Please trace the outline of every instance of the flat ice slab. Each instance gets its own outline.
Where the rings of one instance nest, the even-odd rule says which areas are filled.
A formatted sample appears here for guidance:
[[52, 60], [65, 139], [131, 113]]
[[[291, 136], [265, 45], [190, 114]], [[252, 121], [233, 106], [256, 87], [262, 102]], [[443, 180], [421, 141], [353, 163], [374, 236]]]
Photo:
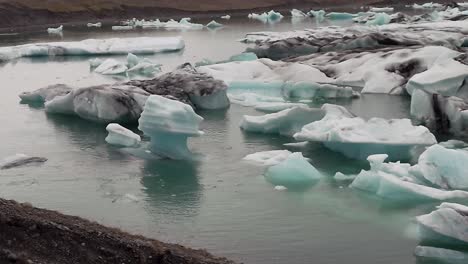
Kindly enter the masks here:
[[50, 56], [66, 56], [70, 55], [77, 56], [102, 55], [129, 54], [127, 53], [142, 54], [149, 54], [182, 50], [185, 45], [183, 39], [179, 37], [166, 37], [162, 38], [142, 37], [137, 38], [122, 38], [100, 39], [91, 39], [74, 42], [61, 42], [39, 43], [20, 45], [0, 48], [0, 61], [5, 61], [23, 57]]

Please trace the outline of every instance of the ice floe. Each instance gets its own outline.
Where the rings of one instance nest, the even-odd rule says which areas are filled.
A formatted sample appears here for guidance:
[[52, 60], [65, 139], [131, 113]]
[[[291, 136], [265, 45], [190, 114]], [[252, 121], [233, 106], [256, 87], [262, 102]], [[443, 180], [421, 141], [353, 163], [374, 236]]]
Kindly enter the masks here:
[[343, 107], [329, 104], [325, 104], [322, 108], [326, 113], [325, 117], [318, 121], [313, 122], [304, 126], [301, 131], [294, 135], [295, 139], [301, 141], [311, 141], [322, 142], [327, 148], [341, 153], [348, 157], [356, 159], [366, 159], [369, 155], [376, 154], [385, 153], [389, 155], [391, 160], [409, 160], [411, 157], [411, 151], [414, 147], [421, 146], [429, 146], [437, 143], [435, 137], [426, 127], [420, 126], [412, 126], [410, 119], [394, 119], [388, 120], [380, 118], [373, 118], [366, 120], [359, 117], [355, 117]]
[[122, 38], [100, 39], [91, 39], [75, 42], [59, 42], [41, 43], [27, 44], [0, 48], [0, 61], [4, 61], [22, 57], [53, 56], [63, 56], [72, 55], [76, 56], [105, 55], [126, 54], [130, 53], [139, 54], [152, 54], [162, 52], [178, 51], [184, 48], [184, 42], [182, 38], [178, 37], [163, 37], [159, 38], [149, 37], [141, 37], [137, 38]]
[[213, 20], [207, 24], [206, 27], [209, 28], [216, 28], [223, 27], [224, 25], [215, 21], [216, 20]]
[[229, 15], [224, 15], [220, 17], [221, 19], [230, 20], [231, 18], [231, 16]]
[[164, 97], [156, 95], [152, 95], [148, 99], [145, 105], [144, 110], [139, 120], [139, 129], [151, 138], [150, 148], [151, 152], [160, 156], [172, 159], [192, 159], [192, 154], [187, 146], [187, 139], [190, 137], [195, 137], [203, 135], [203, 132], [198, 130], [199, 125], [203, 118], [197, 115], [191, 106], [175, 100], [168, 99]]
[[108, 135], [105, 139], [106, 142], [113, 145], [128, 147], [137, 147], [140, 143], [141, 139], [139, 135], [136, 134], [130, 130], [120, 125], [115, 123], [110, 123], [112, 124], [107, 125], [106, 130], [108, 131]]

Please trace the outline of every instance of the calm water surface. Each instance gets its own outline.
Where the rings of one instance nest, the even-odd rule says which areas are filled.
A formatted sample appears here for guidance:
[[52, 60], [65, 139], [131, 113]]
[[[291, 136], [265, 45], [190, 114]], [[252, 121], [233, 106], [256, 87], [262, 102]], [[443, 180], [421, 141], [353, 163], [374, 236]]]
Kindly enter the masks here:
[[[190, 140], [191, 148], [205, 157], [196, 162], [140, 159], [105, 143], [105, 126], [66, 116], [48, 115], [41, 109], [19, 104], [18, 93], [57, 83], [66, 83], [77, 87], [120, 81], [113, 78], [90, 73], [88, 63], [89, 56], [50, 58], [20, 59], [0, 65], [0, 77], [2, 90], [0, 124], [0, 158], [19, 153], [46, 157], [50, 160], [40, 167], [29, 167], [0, 171], [0, 186], [1, 196], [84, 217], [109, 225], [165, 241], [206, 249], [213, 253], [246, 263], [287, 263], [291, 264], [314, 263], [404, 264], [415, 263], [412, 252], [417, 243], [412, 237], [409, 226], [413, 216], [430, 211], [433, 205], [414, 207], [390, 206], [334, 182], [331, 178], [335, 172], [356, 173], [368, 165], [362, 162], [352, 161], [317, 144], [310, 145], [304, 152], [314, 165], [326, 175], [326, 179], [307, 191], [297, 192], [277, 192], [262, 176], [263, 168], [241, 161], [245, 155], [264, 150], [284, 149], [283, 144], [294, 141], [285, 137], [244, 133], [238, 127], [243, 114], [259, 115], [255, 110], [234, 105], [227, 111], [198, 112], [206, 120], [200, 125], [206, 136]], [[248, 32], [270, 30], [282, 31], [316, 26], [310, 20], [293, 25], [287, 17], [280, 24], [266, 25], [259, 22], [240, 19], [225, 21], [226, 27], [216, 31], [186, 31], [140, 30], [125, 32], [113, 32], [106, 27], [102, 29], [89, 29], [77, 26], [65, 28], [63, 41], [96, 38], [154, 36], [182, 36], [187, 44], [184, 52], [149, 56], [152, 60], [163, 64], [166, 71], [186, 61], [195, 62], [202, 59], [221, 60], [244, 50], [246, 46], [236, 41]], [[405, 97], [378, 95], [364, 95], [361, 99], [341, 102], [359, 116], [368, 117], [402, 118], [408, 116], [409, 100]], [[0, 37], [0, 45], [13, 45], [25, 43], [62, 40], [41, 31]]]

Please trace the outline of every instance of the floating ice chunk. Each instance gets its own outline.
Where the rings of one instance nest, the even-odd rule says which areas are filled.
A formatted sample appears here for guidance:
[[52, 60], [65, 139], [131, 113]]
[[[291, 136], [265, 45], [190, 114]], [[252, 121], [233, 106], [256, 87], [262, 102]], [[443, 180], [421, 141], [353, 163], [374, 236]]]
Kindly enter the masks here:
[[230, 20], [231, 18], [231, 16], [229, 15], [225, 15], [220, 17], [221, 19]]
[[114, 145], [128, 147], [134, 147], [138, 146], [141, 140], [140, 136], [120, 125], [115, 123], [110, 123], [106, 128], [106, 129], [109, 133], [107, 137], [105, 139], [107, 143]]
[[102, 27], [102, 23], [100, 22], [96, 22], [98, 23], [88, 23], [87, 26], [88, 27], [90, 28], [93, 27], [99, 28]]
[[379, 155], [369, 156], [369, 160], [371, 163], [371, 171], [361, 171], [349, 187], [374, 194], [384, 199], [395, 202], [412, 202], [441, 201], [457, 199], [468, 199], [468, 192], [456, 190], [457, 191], [446, 191], [414, 183], [412, 178], [408, 177], [403, 177], [394, 172], [395, 169], [387, 166], [383, 164], [383, 160], [386, 156]]
[[289, 188], [305, 188], [310, 186], [318, 182], [322, 177], [321, 173], [314, 167], [304, 158], [300, 152], [296, 152], [288, 156], [285, 160], [278, 164], [274, 165], [270, 167], [266, 170], [265, 175], [266, 180], [276, 186], [280, 185]]
[[74, 89], [69, 93], [63, 96], [57, 96], [51, 100], [45, 103], [45, 108], [46, 112], [53, 113], [67, 114], [76, 115], [84, 119], [104, 123], [117, 122], [122, 123], [135, 122], [139, 118], [146, 100], [149, 95], [146, 91], [137, 87], [128, 85], [104, 85], [100, 86]]
[[244, 160], [256, 163], [262, 165], [266, 166], [270, 166], [278, 164], [285, 160], [292, 154], [290, 151], [286, 150], [275, 150], [271, 151], [266, 151], [250, 154], [243, 158]]
[[128, 69], [126, 65], [114, 59], [106, 59], [105, 61], [101, 63], [98, 67], [94, 69], [94, 72], [99, 73], [105, 75], [111, 75], [122, 74], [126, 73]]
[[307, 124], [321, 119], [325, 116], [325, 112], [320, 109], [316, 109], [305, 107], [295, 107], [293, 108], [287, 109], [277, 113], [274, 113], [261, 116], [250, 116], [244, 115], [240, 127], [245, 130], [251, 132], [270, 133], [291, 136], [300, 131], [303, 126]]
[[428, 148], [419, 158], [418, 164], [412, 167], [411, 172], [414, 174], [422, 175], [425, 179], [435, 186], [442, 189], [468, 189], [468, 176], [467, 172], [468, 164], [468, 151], [462, 150], [447, 149], [440, 145], [435, 145]]
[[340, 172], [337, 172], [334, 176], [334, 180], [337, 181], [352, 181], [359, 175], [346, 175]]
[[276, 186], [275, 187], [274, 189], [278, 191], [283, 191], [287, 190], [287, 187], [283, 186], [278, 186], [280, 185]]
[[138, 38], [124, 38], [102, 39], [90, 39], [77, 42], [62, 42], [40, 43], [20, 45], [0, 48], [0, 61], [13, 59], [21, 57], [54, 56], [79, 55], [87, 56], [92, 55], [103, 55], [126, 54], [130, 53], [139, 54], [152, 54], [160, 52], [168, 52], [180, 50], [184, 48], [184, 41], [179, 37], [166, 37], [162, 38], [144, 37]]
[[325, 15], [326, 17], [327, 18], [331, 20], [350, 20], [358, 16], [357, 14], [353, 14], [344, 12], [330, 12]]
[[355, 117], [344, 108], [336, 105], [325, 104], [322, 109], [327, 113], [323, 119], [316, 121], [304, 126], [301, 131], [295, 134], [294, 139], [302, 141], [316, 141], [321, 142], [328, 148], [342, 153], [348, 157], [358, 159], [364, 159], [373, 154], [385, 153], [389, 155], [391, 160], [409, 160], [411, 156], [410, 151], [415, 146], [420, 146], [436, 144], [437, 142], [433, 134], [426, 128], [422, 126], [412, 126], [410, 119], [396, 119], [388, 120], [380, 118], [373, 118], [367, 121], [359, 117]]
[[0, 161], [0, 170], [9, 169], [22, 166], [33, 164], [41, 164], [47, 161], [47, 158], [39, 157], [34, 157], [28, 156], [24, 154], [16, 154], [16, 155], [8, 157]]
[[24, 92], [19, 95], [20, 98], [22, 103], [35, 104], [35, 103], [40, 104], [42, 104], [58, 96], [62, 96], [68, 94], [72, 89], [69, 87], [65, 85], [61, 84], [55, 84], [57, 85], [52, 85], [30, 92]]
[[460, 251], [449, 249], [432, 247], [424, 246], [417, 246], [414, 253], [418, 260], [430, 263], [453, 264], [463, 264], [468, 263], [468, 252], [464, 251]]
[[325, 99], [336, 98], [351, 98], [359, 96], [359, 93], [353, 91], [352, 87], [332, 84], [322, 84], [311, 82], [296, 82], [298, 83], [285, 82], [283, 89], [283, 94], [286, 98], [299, 100], [325, 98]]
[[111, 29], [115, 31], [120, 31], [133, 30], [134, 28], [134, 26], [112, 26]]
[[248, 15], [248, 18], [253, 19], [255, 19], [264, 22], [264, 23], [269, 22], [275, 22], [280, 20], [284, 17], [278, 12], [276, 12], [272, 10], [267, 13], [265, 12], [261, 14], [252, 13]]
[[258, 103], [255, 107], [256, 110], [269, 113], [277, 112], [288, 109], [296, 107], [307, 107], [307, 105], [302, 103], [298, 103], [276, 102], [266, 102], [264, 103]]
[[216, 28], [223, 27], [224, 25], [219, 23], [214, 20], [213, 20], [207, 24], [206, 27], [209, 28]]
[[62, 25], [57, 28], [48, 28], [47, 31], [49, 34], [62, 34], [63, 30], [63, 25]]
[[416, 218], [419, 229], [419, 238], [422, 243], [427, 243], [435, 245], [466, 248], [468, 245], [468, 207], [459, 204], [449, 203], [442, 203], [437, 210], [434, 211], [429, 214], [423, 215]]
[[189, 159], [193, 156], [187, 146], [187, 141], [188, 137], [195, 137], [203, 135], [203, 132], [198, 130], [199, 124], [203, 119], [194, 112], [193, 108], [186, 104], [156, 95], [152, 95], [148, 99], [145, 105], [144, 110], [139, 120], [139, 129], [151, 138], [150, 149], [155, 154], [172, 159]]
[[159, 64], [155, 64], [147, 60], [144, 60], [132, 67], [127, 70], [128, 73], [136, 73], [148, 76], [151, 76], [161, 71], [161, 67]]
[[391, 22], [391, 16], [385, 13], [378, 13], [376, 14], [375, 14], [373, 19], [366, 22], [366, 25], [373, 25], [378, 26], [388, 24]]
[[394, 10], [394, 8], [392, 7], [374, 7], [370, 8], [370, 11], [373, 12], [393, 12]]
[[191, 23], [191, 18], [183, 18], [178, 22], [176, 21], [171, 19], [165, 23], [163, 27], [169, 29], [189, 29], [194, 30], [203, 29], [204, 27], [204, 25], [195, 23]]
[[292, 17], [304, 18], [307, 17], [307, 14], [306, 14], [300, 10], [296, 9], [292, 9], [290, 12]]
[[141, 61], [141, 59], [139, 57], [132, 53], [129, 53], [127, 56], [127, 66], [130, 68], [134, 67], [140, 63]]
[[320, 23], [324, 21], [325, 19], [326, 12], [323, 10], [313, 11], [315, 10], [311, 10], [306, 14], [309, 16], [315, 18], [316, 21]]
[[284, 101], [282, 98], [270, 96], [261, 95], [254, 93], [244, 92], [246, 93], [234, 94], [230, 93], [228, 95], [230, 102], [236, 104], [248, 107], [255, 107], [259, 105], [263, 105], [265, 103], [283, 103]]
[[429, 3], [425, 3], [421, 5], [420, 4], [416, 4], [416, 3], [411, 6], [415, 9], [432, 9], [439, 8], [443, 7], [443, 5], [438, 3], [428, 2]]
[[94, 69], [95, 68], [96, 68], [104, 62], [104, 60], [100, 58], [93, 58], [95, 59], [91, 59], [89, 60], [90, 68]]

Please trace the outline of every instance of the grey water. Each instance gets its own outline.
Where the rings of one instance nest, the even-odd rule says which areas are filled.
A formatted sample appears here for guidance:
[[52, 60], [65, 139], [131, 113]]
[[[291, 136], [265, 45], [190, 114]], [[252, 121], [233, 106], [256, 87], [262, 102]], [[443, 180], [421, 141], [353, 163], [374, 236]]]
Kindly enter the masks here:
[[[128, 231], [168, 242], [204, 249], [240, 262], [261, 264], [282, 263], [296, 264], [311, 263], [409, 264], [416, 262], [411, 254], [417, 243], [410, 225], [414, 216], [431, 211], [435, 205], [409, 206], [392, 206], [352, 190], [345, 184], [334, 182], [332, 178], [335, 172], [356, 173], [368, 166], [365, 162], [354, 161], [326, 149], [319, 144], [312, 144], [303, 152], [327, 178], [306, 191], [276, 191], [263, 177], [263, 168], [241, 161], [245, 155], [266, 150], [285, 149], [284, 143], [295, 142], [289, 138], [280, 136], [244, 133], [238, 126], [242, 116], [262, 114], [250, 108], [233, 105], [227, 110], [198, 112], [205, 119], [200, 128], [207, 134], [190, 140], [190, 148], [204, 157], [197, 161], [143, 160], [105, 143], [105, 126], [68, 116], [46, 114], [41, 107], [31, 107], [19, 103], [18, 94], [52, 84], [63, 83], [78, 87], [126, 80], [90, 73], [87, 57], [58, 57], [54, 58], [20, 58], [0, 65], [0, 75], [2, 95], [0, 99], [0, 158], [19, 153], [44, 157], [49, 160], [42, 165], [0, 171], [0, 197], [31, 203], [37, 206], [77, 215]], [[4, 46], [40, 42], [80, 40], [94, 38], [154, 36], [183, 36], [187, 46], [182, 52], [152, 55], [146, 57], [163, 65], [163, 70], [167, 71], [184, 62], [196, 62], [204, 59], [221, 60], [243, 51], [247, 47], [236, 40], [253, 31], [281, 31], [314, 27], [315, 23], [309, 20], [294, 24], [286, 17], [282, 22], [272, 25], [246, 19], [218, 20], [227, 26], [215, 31], [206, 30], [186, 31], [140, 30], [113, 33], [108, 25], [101, 29], [89, 29], [79, 25], [66, 25], [63, 37], [48, 36], [45, 29], [0, 36], [0, 43]], [[359, 116], [366, 117], [404, 118], [409, 116], [409, 100], [406, 96], [363, 95], [360, 99], [333, 102], [346, 106]]]

